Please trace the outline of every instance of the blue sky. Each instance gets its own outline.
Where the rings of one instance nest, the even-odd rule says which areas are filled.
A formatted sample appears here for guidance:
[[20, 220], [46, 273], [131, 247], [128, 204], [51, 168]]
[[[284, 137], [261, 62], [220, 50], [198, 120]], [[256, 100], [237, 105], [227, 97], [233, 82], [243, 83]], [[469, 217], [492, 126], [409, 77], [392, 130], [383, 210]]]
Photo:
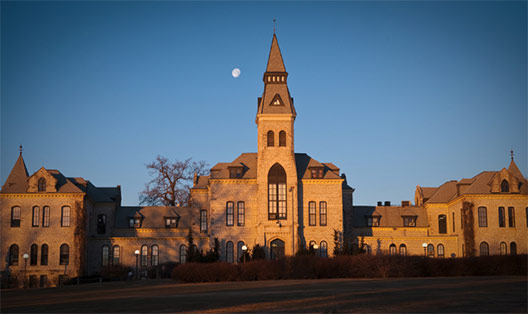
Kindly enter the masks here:
[[[415, 186], [437, 186], [448, 180], [471, 177], [485, 170], [498, 170], [509, 165], [509, 151], [513, 148], [518, 166], [526, 176], [527, 172], [527, 1], [371, 2], [109, 2], [1, 2], [1, 182], [5, 181], [18, 155], [18, 145], [24, 144], [24, 158], [31, 174], [42, 167], [59, 170], [67, 176], [82, 176], [98, 186], [122, 186], [124, 205], [138, 205], [138, 194], [149, 180], [145, 165], [160, 154], [174, 160], [189, 158], [215, 163], [233, 161], [241, 152], [255, 152], [257, 148], [255, 115], [273, 32], [273, 18], [277, 19], [277, 35], [289, 76], [288, 81], [298, 114], [295, 126], [295, 152], [305, 152], [321, 162], [333, 162], [346, 174], [350, 185], [355, 188], [354, 204], [374, 204], [379, 200], [413, 200]], [[241, 76], [235, 79], [230, 74], [235, 66], [241, 69]]]

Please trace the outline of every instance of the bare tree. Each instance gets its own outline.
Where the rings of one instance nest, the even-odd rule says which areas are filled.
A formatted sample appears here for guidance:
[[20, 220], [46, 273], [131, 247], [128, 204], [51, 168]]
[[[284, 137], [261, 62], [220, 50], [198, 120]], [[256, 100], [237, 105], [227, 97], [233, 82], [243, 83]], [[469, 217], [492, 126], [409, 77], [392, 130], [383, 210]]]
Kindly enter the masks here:
[[190, 189], [195, 172], [198, 175], [204, 175], [208, 173], [208, 164], [204, 161], [195, 162], [190, 158], [183, 161], [179, 161], [171, 162], [165, 157], [158, 155], [155, 161], [146, 165], [150, 175], [155, 177], [145, 185], [145, 189], [139, 194], [140, 204], [151, 205], [163, 205], [167, 206], [188, 205], [190, 196]]

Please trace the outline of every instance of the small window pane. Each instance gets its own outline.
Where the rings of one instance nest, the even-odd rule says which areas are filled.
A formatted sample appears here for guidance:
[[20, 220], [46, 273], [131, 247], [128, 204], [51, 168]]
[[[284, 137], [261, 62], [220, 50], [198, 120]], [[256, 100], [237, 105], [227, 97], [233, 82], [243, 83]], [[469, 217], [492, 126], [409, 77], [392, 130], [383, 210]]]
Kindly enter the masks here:
[[498, 207], [499, 223], [499, 227], [504, 227], [506, 226], [505, 219], [505, 211], [504, 207]]
[[279, 134], [279, 146], [286, 146], [286, 132], [284, 131], [280, 131]]
[[151, 260], [152, 266], [157, 266], [159, 263], [159, 248], [157, 245], [153, 245], [152, 247], [151, 254]]
[[30, 250], [30, 265], [37, 265], [38, 257], [38, 247], [36, 244], [32, 244]]
[[324, 258], [328, 257], [328, 249], [327, 242], [325, 241], [321, 241], [320, 246], [320, 253], [321, 257], [326, 257]]
[[242, 202], [238, 202], [238, 207], [237, 209], [238, 213], [237, 217], [238, 222], [238, 226], [244, 226], [245, 224], [245, 203], [241, 201]]
[[515, 227], [515, 211], [514, 207], [508, 207], [508, 223], [509, 227]]
[[389, 248], [389, 255], [396, 255], [396, 246], [395, 244], [391, 244]]
[[32, 226], [34, 227], [38, 227], [40, 223], [40, 209], [38, 206], [34, 206], [33, 208], [32, 215]]
[[442, 244], [438, 244], [437, 249], [437, 255], [438, 257], [443, 258], [445, 254], [444, 251], [444, 245]]
[[401, 244], [399, 248], [399, 254], [403, 256], [406, 256], [407, 254], [406, 246], [405, 244]]
[[200, 213], [200, 231], [203, 232], [207, 232], [207, 211], [205, 210], [201, 210]]
[[430, 244], [427, 247], [427, 256], [430, 257], [434, 257], [434, 245]]
[[267, 136], [267, 146], [269, 147], [273, 147], [274, 145], [274, 132], [272, 131], [268, 131]]
[[316, 204], [314, 201], [310, 201], [312, 202], [309, 202], [309, 225], [311, 226], [315, 226], [316, 224]]
[[19, 249], [18, 245], [14, 244], [10, 246], [9, 253], [9, 265], [14, 266], [18, 265], [19, 255]]
[[511, 242], [510, 245], [510, 255], [516, 255], [517, 253], [517, 246], [515, 242]]
[[105, 245], [102, 246], [102, 251], [101, 255], [102, 255], [101, 260], [101, 264], [104, 268], [105, 267], [109, 265], [109, 246]]
[[47, 244], [43, 244], [41, 248], [41, 265], [48, 265], [48, 246]]
[[61, 226], [64, 227], [69, 227], [70, 225], [70, 218], [71, 210], [69, 206], [64, 206], [62, 207]]
[[486, 207], [479, 207], [478, 210], [478, 219], [479, 227], [487, 227], [487, 211]]
[[507, 244], [505, 242], [501, 242], [500, 245], [500, 255], [507, 255]]
[[69, 263], [69, 246], [66, 244], [62, 244], [60, 248], [60, 265], [68, 265]]
[[326, 226], [327, 224], [327, 204], [325, 201], [321, 201], [319, 205], [320, 209], [320, 225], [322, 226]]
[[230, 202], [232, 201], [226, 203], [226, 225], [229, 226], [233, 226], [234, 224], [234, 202]]
[[117, 245], [116, 244], [113, 248], [112, 257], [112, 264], [115, 265], [119, 265], [120, 263], [120, 247]]
[[489, 246], [486, 242], [482, 242], [480, 245], [480, 256], [485, 256], [489, 255]]
[[20, 207], [16, 206], [11, 208], [11, 227], [20, 227], [21, 214]]
[[446, 215], [439, 215], [438, 217], [439, 233], [442, 234], [446, 234], [447, 232], [447, 222]]
[[145, 245], [144, 244], [141, 248], [141, 254], [140, 258], [141, 262], [140, 262], [142, 267], [144, 267], [148, 266], [148, 247]]
[[180, 248], [180, 264], [182, 264], [186, 263], [187, 247], [185, 245], [181, 245]]

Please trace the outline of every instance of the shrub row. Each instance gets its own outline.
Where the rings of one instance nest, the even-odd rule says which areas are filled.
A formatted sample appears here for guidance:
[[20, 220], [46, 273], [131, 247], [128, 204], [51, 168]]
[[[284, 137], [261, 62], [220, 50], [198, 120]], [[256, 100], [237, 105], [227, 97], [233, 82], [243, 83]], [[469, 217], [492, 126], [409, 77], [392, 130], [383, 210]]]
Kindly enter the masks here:
[[305, 279], [330, 278], [378, 278], [401, 277], [433, 277], [458, 276], [527, 275], [527, 255], [507, 256], [491, 256], [460, 258], [438, 259], [415, 256], [386, 256], [357, 255], [355, 256], [339, 256], [332, 258], [321, 258], [314, 256], [294, 256], [272, 261], [266, 260], [258, 260], [245, 263], [233, 264], [222, 262], [204, 264], [200, 263], [188, 263], [175, 267], [172, 274], [174, 280], [188, 282], [243, 281], [252, 280]]

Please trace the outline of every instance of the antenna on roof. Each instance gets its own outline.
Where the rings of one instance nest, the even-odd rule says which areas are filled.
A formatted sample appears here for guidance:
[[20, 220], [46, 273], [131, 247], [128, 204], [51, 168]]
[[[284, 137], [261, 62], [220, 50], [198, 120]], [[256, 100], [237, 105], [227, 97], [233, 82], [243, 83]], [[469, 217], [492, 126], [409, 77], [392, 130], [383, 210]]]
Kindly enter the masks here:
[[21, 145], [20, 144], [19, 149], [20, 155], [22, 155], [23, 150], [23, 146]]
[[274, 26], [273, 30], [275, 35], [276, 31], [276, 19], [274, 18], [273, 20]]
[[514, 153], [513, 148], [510, 152], [511, 156], [511, 159], [513, 162], [514, 158]]

